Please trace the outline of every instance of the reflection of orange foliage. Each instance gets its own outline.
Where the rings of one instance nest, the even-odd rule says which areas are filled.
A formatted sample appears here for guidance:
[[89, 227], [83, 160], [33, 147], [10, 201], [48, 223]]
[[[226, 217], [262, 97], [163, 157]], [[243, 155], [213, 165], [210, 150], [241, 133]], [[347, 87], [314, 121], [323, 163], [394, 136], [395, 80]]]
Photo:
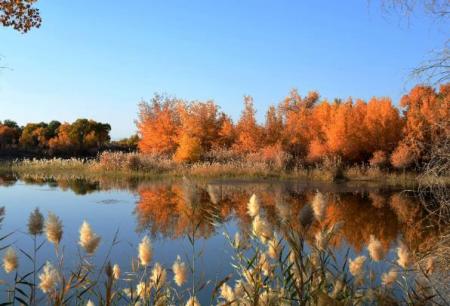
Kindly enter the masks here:
[[[251, 219], [247, 212], [247, 202], [252, 194], [256, 193], [260, 200], [261, 212], [275, 230], [283, 232], [282, 228], [287, 220], [290, 227], [296, 231], [302, 231], [299, 215], [302, 208], [312, 202], [316, 191], [308, 191], [298, 192], [281, 188], [272, 189], [247, 187], [243, 188], [224, 185], [216, 185], [203, 188], [196, 186], [194, 192], [183, 184], [157, 185], [139, 188], [140, 199], [135, 210], [140, 230], [148, 229], [153, 235], [160, 233], [165, 236], [176, 238], [189, 234], [198, 226], [197, 237], [208, 237], [214, 234], [214, 228], [211, 224], [211, 216], [224, 222], [232, 217], [236, 218], [238, 226], [245, 232], [250, 231]], [[421, 208], [414, 199], [393, 194], [387, 206], [388, 195], [372, 192], [370, 193], [346, 193], [328, 194], [328, 204], [326, 210], [325, 219], [321, 222], [315, 221], [310, 230], [306, 235], [309, 242], [313, 241], [314, 234], [324, 226], [330, 226], [342, 221], [342, 227], [331, 243], [336, 246], [347, 243], [357, 251], [361, 251], [366, 246], [370, 239], [370, 235], [374, 235], [379, 239], [386, 250], [393, 245], [400, 233], [404, 238], [406, 243], [412, 247], [423, 247], [422, 242], [429, 240], [430, 232], [424, 230], [423, 226], [418, 226], [418, 221], [421, 215]]]
[[398, 219], [403, 223], [413, 225], [417, 218], [417, 217], [421, 210], [420, 206], [416, 199], [407, 196], [401, 193], [396, 193], [391, 196], [390, 201], [390, 205], [397, 215]]
[[[149, 230], [154, 234], [159, 232], [164, 235], [168, 235], [168, 231], [172, 229], [176, 226], [176, 221], [174, 217], [177, 213], [176, 202], [176, 198], [171, 189], [164, 186], [159, 186], [146, 189], [142, 188], [139, 192], [140, 196], [140, 200], [136, 207], [136, 211], [138, 218], [139, 227], [151, 225]], [[157, 220], [157, 222], [152, 222], [152, 220]]]
[[213, 226], [210, 222], [209, 215], [212, 211], [211, 203], [209, 201], [209, 196], [205, 190], [200, 190], [198, 196], [198, 203], [189, 203], [186, 199], [186, 190], [181, 185], [163, 185], [165, 184], [139, 189], [140, 199], [135, 209], [138, 219], [138, 229], [149, 229], [153, 235], [160, 233], [166, 236], [174, 238], [180, 237], [187, 234], [192, 234], [195, 230], [195, 235], [199, 237], [209, 237], [213, 232]]
[[387, 197], [383, 194], [375, 192], [369, 192], [369, 197], [372, 202], [372, 205], [377, 208], [380, 208], [384, 207], [387, 202]]
[[436, 237], [435, 233], [436, 229], [429, 222], [425, 217], [425, 215], [421, 205], [418, 199], [403, 193], [395, 193], [390, 197], [390, 201], [389, 203], [391, 208], [396, 214], [398, 218], [404, 225], [404, 229], [403, 234], [404, 238], [408, 243], [410, 248], [424, 251], [432, 247]]
[[329, 224], [334, 224], [338, 222], [343, 222], [341, 230], [342, 234], [340, 238], [343, 239], [358, 251], [362, 250], [366, 246], [370, 239], [370, 235], [375, 235], [381, 242], [386, 251], [397, 237], [400, 230], [400, 225], [394, 213], [387, 207], [377, 208], [371, 205], [369, 199], [362, 197], [356, 197], [352, 195], [344, 195], [339, 195], [339, 201], [330, 201], [327, 211], [326, 220]]

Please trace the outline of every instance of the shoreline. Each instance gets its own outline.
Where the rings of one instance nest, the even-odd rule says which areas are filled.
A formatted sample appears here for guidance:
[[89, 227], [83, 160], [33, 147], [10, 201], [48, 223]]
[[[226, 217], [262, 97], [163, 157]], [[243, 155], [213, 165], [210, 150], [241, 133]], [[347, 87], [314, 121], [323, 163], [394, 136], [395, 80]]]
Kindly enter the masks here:
[[92, 179], [105, 178], [115, 179], [138, 180], [179, 179], [185, 177], [200, 180], [227, 180], [250, 181], [260, 180], [264, 181], [277, 180], [299, 180], [307, 182], [314, 182], [338, 184], [372, 184], [382, 186], [414, 187], [430, 179], [444, 186], [450, 186], [450, 177], [429, 178], [423, 177], [420, 173], [410, 172], [401, 173], [397, 172], [387, 172], [372, 168], [352, 167], [343, 169], [340, 177], [336, 178], [330, 170], [317, 168], [286, 170], [278, 170], [247, 168], [236, 168], [226, 164], [221, 167], [207, 163], [200, 163], [188, 166], [182, 165], [172, 169], [134, 170], [105, 169], [100, 166], [98, 161], [92, 160], [83, 161], [79, 160], [69, 160], [69, 162], [56, 164], [50, 161], [23, 164], [25, 162], [10, 163], [0, 162], [0, 174], [16, 174], [23, 176], [80, 178]]

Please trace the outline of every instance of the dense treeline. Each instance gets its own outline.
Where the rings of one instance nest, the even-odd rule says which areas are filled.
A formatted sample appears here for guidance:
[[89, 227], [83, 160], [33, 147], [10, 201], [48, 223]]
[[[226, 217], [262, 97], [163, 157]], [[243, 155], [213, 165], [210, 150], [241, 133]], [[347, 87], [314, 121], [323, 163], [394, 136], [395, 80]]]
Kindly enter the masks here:
[[419, 165], [427, 158], [427, 154], [435, 147], [447, 142], [449, 138], [450, 83], [440, 86], [439, 91], [429, 86], [416, 86], [400, 100], [401, 112], [394, 106], [389, 98], [373, 98], [368, 101], [349, 99], [345, 101], [336, 98], [332, 103], [321, 99], [317, 92], [311, 92], [303, 98], [294, 90], [277, 106], [271, 106], [267, 111], [264, 125], [257, 122], [252, 98], [248, 96], [244, 98], [244, 111], [236, 124], [212, 101], [202, 102], [191, 102], [157, 95], [149, 102], [142, 102], [139, 106], [138, 128], [140, 135], [139, 150], [144, 153], [171, 156], [176, 162], [194, 162], [227, 153], [252, 158], [256, 155], [267, 160], [281, 160], [287, 165], [300, 163], [304, 165], [331, 160], [347, 163], [357, 163], [368, 162], [372, 165], [382, 167], [391, 165], [397, 168], [405, 168]]
[[109, 134], [111, 128], [109, 124], [97, 122], [93, 120], [83, 119], [79, 119], [72, 123], [61, 123], [57, 121], [34, 123], [29, 123], [22, 127], [18, 126], [16, 122], [9, 120], [0, 121], [0, 150], [8, 154], [17, 154], [24, 153], [42, 155], [83, 155], [94, 154], [111, 141]]

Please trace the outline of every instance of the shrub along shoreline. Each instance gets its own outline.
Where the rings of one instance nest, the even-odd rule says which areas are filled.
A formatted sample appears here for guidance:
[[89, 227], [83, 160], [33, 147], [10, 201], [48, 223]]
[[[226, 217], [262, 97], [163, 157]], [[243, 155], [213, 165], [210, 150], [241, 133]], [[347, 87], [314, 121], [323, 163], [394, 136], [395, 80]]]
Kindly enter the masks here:
[[[374, 182], [383, 185], [391, 185], [412, 186], [416, 185], [419, 179], [428, 179], [419, 173], [394, 171], [371, 166], [345, 166], [336, 161], [307, 167], [299, 166], [294, 166], [288, 169], [270, 163], [259, 161], [251, 161], [247, 159], [230, 159], [206, 161], [189, 164], [175, 162], [169, 158], [136, 153], [104, 152], [94, 159], [83, 159], [79, 158], [63, 159], [59, 158], [47, 159], [26, 159], [0, 162], [0, 170], [16, 172], [22, 174], [33, 174], [46, 175], [95, 177], [102, 176], [151, 179], [151, 178], [172, 177], [225, 178], [254, 179], [260, 178], [299, 179], [310, 181], [341, 182], [350, 181], [361, 181]], [[443, 185], [450, 185], [450, 177], [443, 177], [439, 179]]]

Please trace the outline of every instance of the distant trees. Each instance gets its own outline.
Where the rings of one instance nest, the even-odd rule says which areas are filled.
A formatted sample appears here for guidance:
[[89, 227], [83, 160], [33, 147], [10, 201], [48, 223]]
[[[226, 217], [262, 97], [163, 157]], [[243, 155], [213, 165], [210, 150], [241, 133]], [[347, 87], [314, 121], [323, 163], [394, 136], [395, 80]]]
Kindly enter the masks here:
[[2, 123], [0, 120], [0, 149], [5, 149], [17, 145], [19, 141], [21, 133], [21, 129], [19, 127], [16, 122], [10, 120], [6, 120]]
[[56, 136], [48, 140], [48, 147], [51, 152], [56, 152], [60, 153], [67, 152], [96, 152], [110, 141], [109, 133], [111, 129], [110, 125], [108, 124], [97, 122], [93, 120], [82, 119], [78, 119], [71, 124], [65, 123], [59, 125]]
[[386, 167], [390, 163], [395, 167], [402, 168], [420, 164], [430, 146], [443, 141], [449, 137], [450, 84], [441, 85], [439, 92], [429, 86], [417, 86], [401, 99], [402, 115], [389, 98], [373, 98], [368, 101], [349, 99], [345, 101], [337, 99], [332, 102], [320, 100], [318, 92], [311, 92], [303, 98], [295, 89], [277, 106], [269, 106], [264, 124], [259, 124], [256, 119], [256, 113], [251, 96], [244, 97], [244, 108], [240, 118], [236, 124], [211, 101], [205, 102], [188, 102], [181, 100], [157, 96], [149, 103], [144, 102], [140, 104], [138, 126], [140, 138], [139, 147], [143, 153], [159, 154], [172, 156], [177, 162], [195, 162], [218, 150], [227, 150], [241, 156], [249, 156], [255, 153], [263, 159], [293, 160], [297, 163], [310, 164], [329, 159], [338, 158], [347, 163], [368, 163], [377, 167]]
[[34, 123], [29, 123], [20, 128], [14, 121], [6, 120], [0, 123], [0, 149], [10, 152], [18, 151], [39, 154], [63, 154], [72, 155], [94, 153], [109, 143], [110, 139], [109, 133], [111, 129], [109, 124], [97, 122], [93, 120], [83, 119], [79, 119], [72, 123], [61, 123], [57, 121]]
[[137, 151], [138, 150], [139, 136], [135, 134], [131, 136], [130, 137], [111, 141], [109, 145], [109, 148], [114, 151], [133, 152]]

